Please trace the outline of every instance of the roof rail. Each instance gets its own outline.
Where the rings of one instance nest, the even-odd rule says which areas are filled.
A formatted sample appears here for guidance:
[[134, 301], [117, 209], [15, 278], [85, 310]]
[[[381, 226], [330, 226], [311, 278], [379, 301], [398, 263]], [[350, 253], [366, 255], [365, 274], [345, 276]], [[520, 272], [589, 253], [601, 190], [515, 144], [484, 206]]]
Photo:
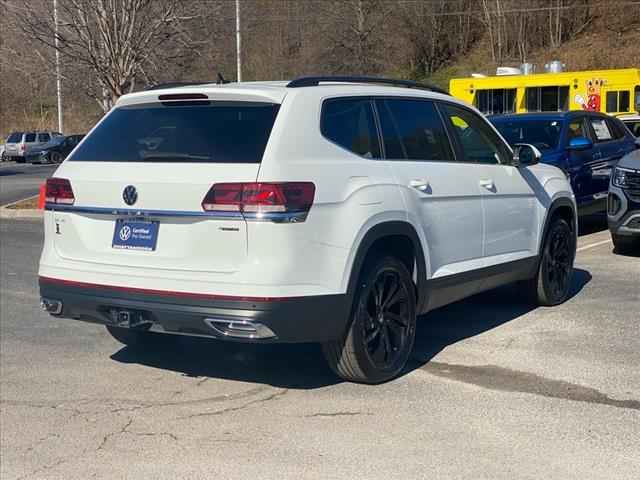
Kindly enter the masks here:
[[342, 83], [360, 83], [401, 86], [431, 91], [447, 95], [450, 93], [436, 86], [407, 80], [362, 76], [307, 76], [297, 78], [291, 81], [287, 84], [287, 88], [297, 88], [302, 87], [317, 86], [321, 83], [327, 82]]

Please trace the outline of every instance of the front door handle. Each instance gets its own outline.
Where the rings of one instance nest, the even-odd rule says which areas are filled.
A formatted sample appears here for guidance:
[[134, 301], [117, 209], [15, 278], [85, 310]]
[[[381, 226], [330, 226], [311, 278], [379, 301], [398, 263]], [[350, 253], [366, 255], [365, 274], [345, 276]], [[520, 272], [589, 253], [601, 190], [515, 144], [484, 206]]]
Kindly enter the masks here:
[[482, 179], [479, 181], [479, 185], [484, 188], [488, 190], [494, 191], [495, 189], [495, 185], [493, 180], [491, 179]]
[[409, 186], [424, 193], [429, 191], [429, 184], [428, 180], [424, 179], [414, 179], [410, 181]]

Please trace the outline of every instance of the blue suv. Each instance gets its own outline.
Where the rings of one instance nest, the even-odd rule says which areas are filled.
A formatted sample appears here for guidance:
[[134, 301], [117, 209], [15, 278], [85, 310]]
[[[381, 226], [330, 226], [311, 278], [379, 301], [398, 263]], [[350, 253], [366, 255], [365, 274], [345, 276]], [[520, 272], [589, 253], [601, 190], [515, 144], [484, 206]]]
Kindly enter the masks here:
[[562, 169], [570, 180], [576, 199], [580, 216], [605, 211], [611, 172], [620, 158], [638, 147], [633, 136], [619, 119], [596, 112], [572, 111], [516, 114], [493, 116], [488, 118], [510, 144], [525, 143], [531, 144], [538, 148], [542, 154], [541, 162], [551, 164]]

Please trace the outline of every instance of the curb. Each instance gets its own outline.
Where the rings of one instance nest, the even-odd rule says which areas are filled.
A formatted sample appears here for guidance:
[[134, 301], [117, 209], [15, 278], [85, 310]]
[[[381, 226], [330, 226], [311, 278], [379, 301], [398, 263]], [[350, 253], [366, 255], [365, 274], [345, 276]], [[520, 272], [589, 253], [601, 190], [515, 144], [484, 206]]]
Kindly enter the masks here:
[[43, 218], [43, 210], [35, 209], [13, 209], [9, 207], [20, 203], [26, 200], [38, 197], [38, 195], [34, 195], [8, 204], [0, 207], [0, 218], [19, 219], [39, 219]]

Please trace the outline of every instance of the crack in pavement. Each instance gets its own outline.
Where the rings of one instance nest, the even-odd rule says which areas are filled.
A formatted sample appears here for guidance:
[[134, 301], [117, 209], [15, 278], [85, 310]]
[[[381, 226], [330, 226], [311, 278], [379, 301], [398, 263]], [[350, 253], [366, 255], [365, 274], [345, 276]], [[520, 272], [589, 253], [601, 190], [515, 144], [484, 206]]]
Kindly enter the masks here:
[[52, 463], [40, 467], [33, 471], [16, 478], [16, 480], [24, 480], [35, 475], [48, 471], [56, 467], [69, 461], [69, 458], [61, 458]]
[[[252, 388], [238, 393], [221, 395], [200, 399], [176, 401], [151, 402], [137, 401], [128, 399], [108, 398], [103, 398], [72, 400], [61, 402], [40, 402], [0, 399], [0, 405], [8, 405], [23, 406], [33, 408], [45, 408], [63, 411], [72, 412], [72, 417], [88, 414], [95, 414], [131, 412], [155, 408], [160, 408], [170, 406], [185, 406], [238, 400], [253, 396], [265, 391], [269, 387], [263, 386]], [[105, 405], [131, 404], [131, 406], [118, 406], [114, 408], [101, 410], [97, 409], [80, 409], [77, 407], [87, 406], [92, 404]]]
[[348, 411], [339, 411], [337, 412], [322, 412], [306, 415], [305, 414], [304, 418], [329, 417], [355, 416], [369, 416], [374, 415], [370, 412]]
[[118, 430], [107, 434], [104, 436], [101, 442], [96, 449], [96, 451], [102, 450], [108, 441], [111, 437], [125, 433], [130, 425], [133, 423], [133, 417], [129, 417], [129, 418], [126, 424]]
[[284, 389], [267, 396], [268, 397], [258, 399], [251, 401], [239, 406], [230, 407], [212, 412], [204, 412], [178, 417], [176, 417], [176, 420], [182, 420], [194, 418], [198, 417], [222, 415], [228, 413], [243, 410], [255, 404], [268, 402], [279, 398], [287, 394], [289, 390], [288, 389]]
[[451, 364], [430, 361], [419, 368], [424, 371], [439, 377], [475, 385], [484, 388], [497, 391], [527, 393], [545, 397], [582, 402], [635, 410], [640, 410], [640, 400], [630, 399], [621, 400], [612, 398], [595, 389], [564, 381], [551, 379], [532, 373], [514, 370], [492, 365], [474, 366]]

